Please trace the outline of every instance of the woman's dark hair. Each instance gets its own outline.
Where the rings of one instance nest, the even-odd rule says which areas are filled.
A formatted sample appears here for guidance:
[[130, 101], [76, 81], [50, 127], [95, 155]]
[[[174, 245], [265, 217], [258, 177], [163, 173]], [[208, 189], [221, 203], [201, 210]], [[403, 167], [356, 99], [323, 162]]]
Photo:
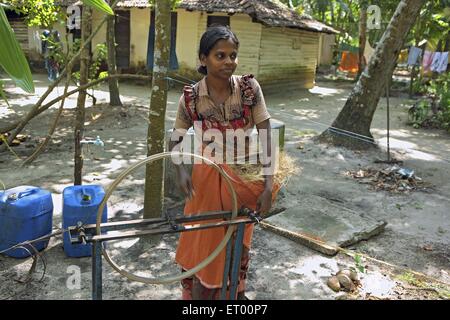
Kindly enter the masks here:
[[[208, 56], [211, 50], [214, 46], [219, 40], [226, 40], [231, 39], [235, 44], [238, 49], [239, 47], [239, 41], [236, 35], [231, 31], [229, 27], [220, 25], [213, 25], [208, 28], [202, 36], [200, 41], [199, 54], [199, 59], [201, 60], [202, 55]], [[205, 75], [207, 74], [207, 70], [206, 66], [200, 66], [197, 70], [201, 73]]]

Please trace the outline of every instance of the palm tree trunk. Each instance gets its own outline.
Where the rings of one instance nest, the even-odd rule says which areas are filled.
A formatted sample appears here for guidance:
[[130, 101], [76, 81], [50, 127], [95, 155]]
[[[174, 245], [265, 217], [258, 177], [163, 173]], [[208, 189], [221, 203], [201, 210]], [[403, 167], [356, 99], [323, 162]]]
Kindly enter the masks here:
[[[166, 78], [169, 65], [169, 54], [171, 31], [170, 33], [171, 17], [171, 6], [170, 1], [162, 0], [157, 0], [155, 7], [155, 36], [154, 61], [150, 107], [148, 122], [149, 122], [147, 139], [148, 147], [147, 156], [159, 153], [164, 151], [165, 137], [165, 118], [167, 99], [167, 82]], [[164, 196], [163, 189], [163, 161], [158, 161], [147, 165], [146, 170], [144, 207], [144, 218], [161, 217]]]
[[[108, 56], [108, 74], [113, 75], [117, 73], [116, 58], [115, 30], [115, 16], [109, 16], [107, 22], [107, 32], [106, 36]], [[122, 106], [122, 101], [121, 103], [120, 97], [118, 79], [113, 77], [108, 80], [110, 100], [110, 106]]]

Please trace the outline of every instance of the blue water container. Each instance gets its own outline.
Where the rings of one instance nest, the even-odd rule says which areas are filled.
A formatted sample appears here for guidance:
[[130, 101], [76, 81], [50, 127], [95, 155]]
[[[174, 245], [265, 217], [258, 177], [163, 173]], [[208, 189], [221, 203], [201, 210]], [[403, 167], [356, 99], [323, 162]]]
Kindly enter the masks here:
[[[0, 251], [7, 249], [16, 244], [26, 241], [32, 240], [50, 234], [52, 230], [53, 202], [50, 192], [38, 187], [30, 186], [20, 186], [4, 191], [0, 191]], [[20, 248], [9, 250], [4, 253], [9, 256], [17, 258], [25, 258], [30, 256], [30, 253], [35, 254], [31, 247], [26, 246], [30, 252], [24, 249]], [[34, 242], [33, 246], [40, 251], [46, 248], [49, 240]]]
[[[81, 186], [74, 186], [66, 187], [63, 191], [63, 228], [65, 229], [71, 226], [76, 226], [78, 222], [82, 222], [84, 224], [96, 224], [96, 218], [99, 207], [104, 197], [105, 193], [101, 185], [83, 185]], [[63, 244], [66, 255], [70, 257], [84, 257], [91, 256], [92, 244], [71, 244], [69, 235], [66, 231], [64, 234]], [[105, 205], [102, 215], [102, 222], [107, 222], [107, 206]]]

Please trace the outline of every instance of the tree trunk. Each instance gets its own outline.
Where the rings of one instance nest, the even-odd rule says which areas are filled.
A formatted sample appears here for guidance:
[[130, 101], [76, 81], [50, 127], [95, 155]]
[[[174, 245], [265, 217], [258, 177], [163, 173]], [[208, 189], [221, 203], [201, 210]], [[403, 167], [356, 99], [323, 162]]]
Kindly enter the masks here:
[[[115, 16], [109, 16], [107, 22], [107, 32], [106, 39], [107, 43], [108, 59], [108, 74], [113, 75], [117, 73], [116, 58], [115, 30]], [[110, 106], [122, 106], [120, 98], [119, 89], [118, 78], [111, 78], [108, 80], [110, 99]]]
[[367, 31], [367, 5], [366, 1], [361, 1], [360, 4], [360, 12], [359, 35], [359, 57], [358, 74], [357, 78], [358, 80], [360, 76], [362, 72], [363, 72], [366, 65], [364, 54], [365, 50]]
[[[83, 166], [82, 147], [80, 142], [83, 138], [84, 134], [85, 110], [86, 90], [80, 90], [78, 95], [75, 126], [75, 144], [74, 163], [75, 161], [74, 170], [74, 185], [82, 185], [82, 170]], [[79, 85], [81, 86], [87, 84], [88, 80], [90, 57], [90, 43], [82, 48], [80, 59], [80, 78]], [[89, 6], [83, 6], [81, 33], [81, 42], [84, 43], [90, 35], [92, 31], [92, 26], [91, 22], [92, 10]]]
[[[170, 1], [162, 0], [157, 0], [155, 7], [155, 36], [154, 61], [151, 96], [150, 103], [149, 122], [147, 139], [148, 145], [148, 156], [159, 153], [164, 151], [165, 137], [165, 118], [167, 99], [167, 82], [166, 78], [169, 65], [169, 56], [171, 15], [171, 6]], [[146, 170], [144, 210], [144, 218], [161, 217], [164, 194], [163, 193], [163, 161], [158, 161], [147, 165]]]
[[334, 7], [334, 5], [333, 1], [330, 1], [329, 3], [330, 7], [331, 21], [331, 25], [333, 25], [334, 27], [335, 23]]
[[[380, 98], [386, 83], [391, 76], [396, 63], [397, 58], [405, 40], [419, 13], [421, 8], [426, 1], [424, 0], [401, 0], [380, 42], [371, 58], [367, 67], [364, 71], [356, 84], [343, 108], [334, 121], [332, 127], [323, 132], [319, 138], [322, 141], [351, 148], [364, 149], [368, 148], [373, 142], [373, 138], [370, 132], [371, 123]], [[362, 141], [364, 135], [368, 141]], [[338, 131], [332, 128], [336, 128], [345, 131]]]
[[[450, 51], [450, 30], [447, 34], [446, 43], [445, 42], [444, 52], [446, 52]], [[450, 64], [448, 64], [447, 67], [446, 72], [450, 71]]]

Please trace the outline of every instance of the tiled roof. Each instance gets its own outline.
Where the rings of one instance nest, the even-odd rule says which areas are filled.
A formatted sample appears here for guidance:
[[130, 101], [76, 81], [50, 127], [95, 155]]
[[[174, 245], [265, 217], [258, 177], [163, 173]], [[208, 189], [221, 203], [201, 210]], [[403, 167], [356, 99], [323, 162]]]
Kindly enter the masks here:
[[277, 1], [263, 0], [229, 0], [225, 1], [221, 0], [182, 0], [178, 7], [191, 11], [222, 12], [231, 13], [245, 13], [252, 17], [256, 21], [268, 26], [275, 27], [287, 27], [327, 33], [339, 33], [335, 29], [315, 20], [310, 17], [300, 15], [283, 4]]
[[[277, 0], [182, 0], [177, 7], [190, 11], [201, 11], [210, 13], [217, 12], [223, 12], [231, 14], [238, 13], [242, 13], [247, 14], [252, 17], [255, 21], [271, 27], [286, 27], [326, 33], [339, 33], [335, 29], [309, 17], [310, 16], [300, 15]], [[116, 6], [120, 8], [146, 8], [151, 6], [148, 0], [121, 0]], [[78, 1], [77, 0], [58, 0], [69, 5]]]

